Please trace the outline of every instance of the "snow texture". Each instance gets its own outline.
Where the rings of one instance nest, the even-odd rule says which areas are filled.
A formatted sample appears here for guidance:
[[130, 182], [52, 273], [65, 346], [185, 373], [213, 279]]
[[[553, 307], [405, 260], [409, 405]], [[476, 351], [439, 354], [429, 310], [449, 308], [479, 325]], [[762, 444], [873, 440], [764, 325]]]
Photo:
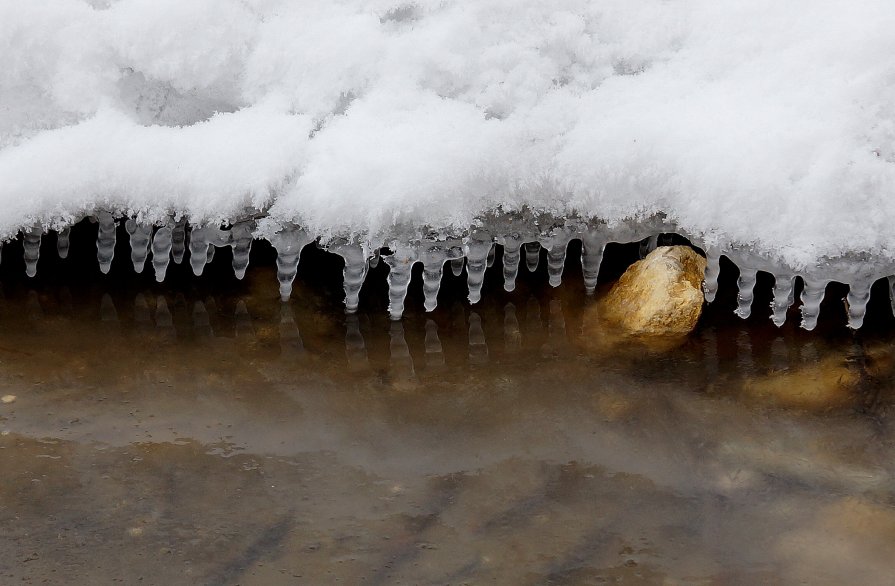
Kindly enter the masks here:
[[857, 252], [895, 259], [895, 4], [890, 0], [425, 0], [410, 2], [385, 0], [0, 0], [0, 238], [32, 226], [60, 227], [98, 209], [152, 223], [186, 215], [194, 225], [234, 220], [250, 209], [265, 211], [273, 225], [299, 224], [313, 233], [378, 233], [396, 224], [467, 228], [482, 211], [528, 208], [614, 221], [664, 212], [685, 231], [722, 246], [743, 245], [774, 255], [794, 267]]

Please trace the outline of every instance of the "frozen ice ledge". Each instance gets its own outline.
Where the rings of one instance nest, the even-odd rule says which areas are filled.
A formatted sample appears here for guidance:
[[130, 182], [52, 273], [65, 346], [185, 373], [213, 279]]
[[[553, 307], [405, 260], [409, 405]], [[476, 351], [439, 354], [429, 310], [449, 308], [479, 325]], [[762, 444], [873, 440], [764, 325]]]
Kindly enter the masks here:
[[[762, 270], [774, 277], [771, 321], [779, 327], [785, 322], [788, 310], [795, 303], [794, 290], [796, 276], [804, 281], [801, 297], [801, 326], [810, 331], [816, 326], [826, 287], [832, 280], [849, 286], [845, 305], [850, 329], [861, 328], [873, 282], [887, 277], [891, 301], [895, 312], [895, 261], [860, 253], [824, 259], [812, 265], [797, 268], [752, 247], [716, 241], [708, 242], [698, 235], [688, 234], [663, 214], [613, 223], [527, 211], [510, 213], [498, 211], [483, 215], [465, 230], [398, 226], [372, 234], [317, 235], [299, 225], [272, 223], [261, 213], [249, 213], [226, 226], [190, 224], [186, 218], [173, 218], [161, 224], [143, 224], [132, 218], [120, 218], [107, 211], [98, 211], [88, 217], [97, 227], [96, 251], [99, 269], [108, 274], [115, 253], [118, 223], [123, 223], [128, 234], [133, 268], [140, 274], [150, 264], [158, 282], [163, 282], [170, 262], [180, 263], [187, 259], [197, 277], [214, 258], [216, 247], [232, 247], [232, 266], [236, 279], [242, 279], [247, 271], [253, 239], [266, 238], [276, 251], [277, 276], [282, 301], [289, 300], [303, 248], [314, 245], [342, 258], [346, 313], [357, 312], [360, 290], [371, 268], [381, 261], [388, 265], [389, 315], [396, 320], [401, 318], [414, 264], [421, 263], [426, 312], [434, 310], [445, 267], [458, 277], [466, 269], [469, 303], [479, 302], [485, 273], [492, 266], [501, 245], [504, 289], [512, 293], [521, 266], [532, 272], [538, 268], [542, 247], [546, 252], [549, 285], [560, 286], [570, 241], [580, 240], [583, 284], [589, 296], [594, 294], [606, 244], [640, 242], [641, 256], [661, 244], [662, 235], [679, 233], [705, 252], [708, 261], [703, 286], [706, 300], [711, 303], [717, 294], [721, 255], [728, 257], [739, 269], [737, 315], [745, 319], [751, 315], [757, 273]], [[22, 231], [26, 274], [31, 278], [37, 275], [42, 236], [48, 232], [39, 226]], [[64, 259], [69, 255], [71, 225], [57, 230], [57, 254]]]

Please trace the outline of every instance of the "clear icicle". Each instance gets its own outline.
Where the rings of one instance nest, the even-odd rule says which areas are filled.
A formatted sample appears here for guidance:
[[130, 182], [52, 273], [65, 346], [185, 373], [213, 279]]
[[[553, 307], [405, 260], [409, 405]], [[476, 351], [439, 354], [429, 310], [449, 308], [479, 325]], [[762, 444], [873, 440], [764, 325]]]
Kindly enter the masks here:
[[859, 329], [863, 324], [864, 319], [871, 292], [872, 280], [854, 283], [850, 284], [848, 293], [846, 299], [846, 305], [848, 317], [848, 327], [855, 330]]
[[587, 295], [593, 295], [596, 288], [601, 264], [607, 242], [599, 231], [592, 229], [585, 232], [581, 235], [582, 248], [581, 259], [584, 282]]
[[392, 320], [400, 320], [404, 310], [404, 304], [411, 278], [413, 265], [418, 261], [418, 249], [416, 245], [410, 244], [394, 245], [394, 254], [383, 258], [390, 269], [387, 278], [389, 289], [389, 315]]
[[754, 289], [756, 282], [757, 270], [752, 268], [744, 267], [740, 267], [740, 273], [737, 280], [738, 290], [738, 306], [735, 312], [740, 318], [747, 319], [751, 314], [751, 308], [754, 297]]
[[359, 294], [368, 272], [368, 261], [370, 254], [368, 246], [359, 244], [339, 244], [332, 247], [331, 251], [342, 257], [344, 261], [343, 276], [343, 285], [345, 296], [345, 312], [351, 314], [357, 311], [359, 303]]
[[547, 251], [548, 280], [551, 287], [558, 287], [561, 283], [568, 244], [570, 240], [570, 233], [563, 229], [550, 236], [541, 239], [540, 243]]
[[182, 262], [186, 248], [187, 232], [186, 234], [187, 223], [185, 219], [181, 219], [175, 223], [171, 231], [171, 239], [172, 243], [171, 252], [175, 264], [179, 264]]
[[505, 291], [510, 292], [514, 291], [516, 279], [518, 275], [518, 271], [521, 258], [521, 250], [522, 244], [521, 237], [517, 235], [500, 237], [500, 242], [503, 246], [503, 255], [502, 259]]
[[439, 337], [437, 324], [432, 319], [427, 319], [425, 326], [425, 338], [424, 340], [426, 368], [436, 368], [444, 366], [445, 361], [442, 344]]
[[524, 244], [523, 248], [524, 248], [526, 262], [526, 266], [529, 272], [535, 272], [538, 268], [540, 257], [540, 252], [541, 246], [539, 242], [529, 242]]
[[131, 249], [131, 258], [135, 272], [142, 273], [149, 253], [149, 248], [152, 235], [152, 225], [139, 224], [133, 219], [128, 219], [125, 224], [126, 231], [129, 235], [129, 241]]
[[282, 230], [271, 238], [271, 243], [277, 252], [277, 277], [282, 301], [288, 301], [291, 295], [294, 280], [297, 273], [301, 252], [304, 247], [314, 240], [305, 230], [296, 228]]
[[641, 259], [645, 258], [647, 255], [658, 247], [659, 238], [659, 234], [654, 234], [641, 241], [639, 249], [639, 255]]
[[474, 230], [465, 240], [465, 247], [467, 271], [468, 299], [471, 304], [479, 302], [481, 298], [481, 291], [487, 266], [487, 259], [494, 245], [488, 232], [481, 230]]
[[155, 274], [156, 281], [160, 283], [164, 281], [168, 265], [170, 261], [170, 256], [172, 248], [172, 231], [170, 227], [166, 226], [162, 226], [154, 234], [151, 245], [152, 251], [152, 262]]
[[707, 303], [713, 302], [716, 296], [718, 288], [718, 279], [720, 271], [720, 261], [721, 253], [719, 248], [711, 247], [706, 250], [706, 258], [707, 262], [703, 284], [704, 295]]
[[420, 255], [420, 259], [423, 265], [423, 277], [424, 305], [425, 311], [429, 312], [434, 310], [437, 306], [437, 298], [442, 278], [444, 264], [447, 260], [448, 252], [443, 246], [436, 243], [425, 243], [421, 245], [425, 248]]
[[464, 265], [465, 260], [462, 256], [458, 258], [455, 258], [450, 261], [452, 273], [455, 277], [459, 277], [462, 273]]
[[250, 259], [250, 254], [253, 241], [254, 222], [241, 222], [234, 225], [231, 230], [230, 235], [232, 251], [232, 266], [236, 278], [240, 280], [244, 278]]
[[794, 304], [794, 286], [795, 276], [791, 274], [779, 274], [775, 276], [775, 284], [773, 290], [774, 299], [771, 304], [772, 312], [772, 322], [779, 327], [785, 323], [788, 309]]
[[823, 299], [827, 282], [826, 280], [817, 280], [803, 277], [804, 283], [804, 287], [800, 298], [802, 303], [801, 312], [802, 316], [801, 327], [810, 331], [816, 327], [820, 311], [820, 305]]
[[58, 231], [57, 236], [57, 252], [60, 259], [66, 259], [68, 255], [70, 247], [70, 227], [66, 227]]
[[43, 232], [41, 228], [36, 227], [24, 233], [23, 238], [24, 256], [24, 260], [26, 267], [26, 276], [34, 278], [37, 273], [37, 265], [39, 260], [41, 239]]
[[496, 256], [496, 247], [492, 246], [489, 251], [486, 262], [486, 268], [491, 268], [495, 262]]
[[469, 316], [468, 345], [469, 343], [469, 360], [471, 364], [479, 365], [487, 363], [489, 354], [480, 316], [474, 310]]
[[190, 235], [189, 247], [190, 253], [190, 264], [194, 275], [201, 276], [204, 271], [205, 264], [208, 262], [209, 249], [214, 249], [209, 240], [209, 228], [194, 228]]
[[518, 351], [521, 346], [522, 335], [516, 313], [516, 309], [514, 303], [507, 303], [504, 308], [503, 330], [504, 332], [504, 343], [505, 351], [510, 352]]
[[114, 256], [116, 241], [116, 225], [115, 218], [108, 212], [99, 212], [96, 216], [98, 223], [98, 231], [96, 243], [97, 251], [97, 258], [100, 270], [104, 275], [109, 273]]

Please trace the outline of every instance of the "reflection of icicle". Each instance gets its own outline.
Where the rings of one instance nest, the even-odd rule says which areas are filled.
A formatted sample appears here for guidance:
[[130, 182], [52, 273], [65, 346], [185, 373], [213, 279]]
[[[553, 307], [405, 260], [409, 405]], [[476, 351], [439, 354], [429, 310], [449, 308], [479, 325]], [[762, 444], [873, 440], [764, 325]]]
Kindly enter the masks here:
[[597, 285], [599, 272], [606, 244], [607, 244], [605, 237], [594, 228], [585, 232], [581, 236], [582, 248], [581, 259], [583, 276], [587, 295], [593, 295]]
[[109, 273], [114, 256], [116, 241], [116, 224], [115, 219], [109, 212], [98, 212], [96, 216], [98, 223], [98, 231], [96, 243], [97, 251], [97, 258], [100, 270], [104, 275]]
[[526, 316], [525, 320], [526, 324], [526, 330], [527, 334], [537, 336], [541, 331], [543, 327], [541, 316], [541, 310], [539, 301], [534, 297], [530, 297], [526, 304]]
[[507, 303], [504, 308], [504, 318], [503, 322], [504, 338], [504, 347], [506, 352], [515, 352], [520, 348], [522, 335], [520, 329], [518, 320], [516, 314], [516, 309], [514, 303]]
[[281, 351], [302, 355], [305, 351], [299, 329], [294, 319], [294, 315], [290, 304], [286, 302], [281, 302], [280, 313], [280, 326], [279, 324]]
[[469, 347], [469, 360], [471, 364], [479, 365], [488, 363], [488, 349], [483, 330], [480, 316], [475, 312], [470, 312], [469, 319], [468, 341]]
[[113, 322], [117, 323], [119, 321], [117, 311], [111, 296], [107, 293], [104, 293], [101, 299], [100, 308], [100, 320], [103, 322]]
[[146, 297], [143, 293], [138, 293], [134, 299], [134, 307], [133, 314], [135, 323], [139, 326], [147, 326], [151, 321], [151, 316], [149, 307], [147, 302]]
[[801, 324], [802, 328], [810, 331], [816, 327], [819, 316], [820, 309], [820, 305], [823, 299], [827, 282], [826, 280], [816, 280], [803, 277], [804, 287], [801, 296], [802, 307], [801, 308], [802, 320]]
[[741, 331], [738, 335], [736, 340], [737, 354], [737, 364], [742, 375], [751, 376], [755, 373], [753, 352], [753, 348], [748, 331]]
[[42, 228], [36, 227], [24, 233], [23, 237], [24, 255], [24, 260], [26, 267], [26, 275], [29, 277], [35, 277], [37, 273], [37, 264], [39, 259], [42, 234]]
[[465, 249], [467, 261], [468, 300], [472, 305], [481, 300], [481, 291], [487, 266], [487, 259], [494, 245], [490, 233], [480, 230], [474, 230], [465, 240]]
[[708, 327], [702, 331], [703, 353], [703, 363], [705, 367], [707, 380], [709, 385], [713, 385], [717, 379], [719, 374], [719, 359], [717, 343], [717, 337], [713, 327]]
[[486, 261], [486, 268], [491, 268], [496, 260], [496, 247], [492, 246], [489, 251]]
[[44, 315], [39, 296], [37, 292], [33, 290], [29, 290], [27, 296], [26, 307], [26, 311], [29, 319], [36, 321], [41, 320]]
[[57, 252], [60, 259], [66, 259], [68, 255], [70, 247], [70, 227], [66, 227], [58, 231], [57, 236]]
[[757, 273], [756, 269], [740, 266], [739, 269], [740, 273], [737, 280], [738, 290], [738, 306], [734, 313], [744, 319], [748, 318], [751, 314], [751, 308], [754, 297], [754, 289]]
[[176, 331], [173, 324], [173, 317], [168, 307], [166, 300], [164, 296], [159, 295], [156, 299], [155, 321], [157, 329], [162, 337], [171, 339], [176, 338]]
[[250, 259], [250, 254], [253, 241], [252, 233], [254, 228], [254, 222], [240, 222], [233, 226], [230, 233], [232, 252], [232, 266], [236, 278], [240, 280], [244, 278]]
[[173, 259], [176, 264], [180, 264], [182, 262], [186, 248], [186, 232], [187, 224], [185, 219], [181, 219], [175, 223], [171, 231], [171, 237], [172, 245], [171, 252]]
[[888, 280], [890, 300], [890, 305], [894, 316], [895, 314], [895, 276], [890, 276], [886, 279]]
[[521, 255], [522, 240], [520, 236], [515, 235], [501, 237], [499, 241], [503, 246], [503, 254], [502, 259], [504, 279], [504, 289], [508, 292], [512, 292], [515, 288], [515, 283], [518, 273]]
[[784, 338], [778, 335], [773, 341], [770, 346], [771, 356], [771, 369], [775, 371], [783, 371], [789, 368], [790, 364], [789, 355], [789, 348]]
[[[415, 371], [411, 354], [405, 339], [403, 323], [399, 320], [391, 322], [389, 331], [390, 343], [390, 359], [389, 364], [392, 375], [396, 378], [411, 379], [415, 376]], [[390, 256], [385, 258], [386, 262]]]
[[350, 314], [356, 312], [359, 304], [359, 294], [365, 280], [368, 270], [368, 259], [370, 255], [369, 249], [366, 245], [345, 243], [332, 246], [331, 251], [343, 258], [344, 262], [343, 275], [343, 286], [345, 294], [345, 311]]
[[235, 323], [235, 332], [237, 337], [254, 338], [254, 329], [251, 317], [247, 309], [245, 301], [240, 299], [237, 303], [234, 311]]
[[552, 299], [549, 303], [548, 326], [548, 334], [553, 343], [558, 344], [563, 344], [566, 340], [566, 326], [564, 316], [562, 309], [562, 301], [559, 299]]
[[720, 271], [720, 261], [721, 253], [718, 248], [713, 247], [706, 249], [706, 257], [707, 263], [703, 283], [704, 295], [707, 302], [710, 303], [715, 299], [718, 288], [718, 279]]
[[125, 224], [125, 228], [129, 236], [129, 241], [131, 249], [131, 258], [135, 272], [142, 274], [149, 251], [150, 242], [152, 235], [152, 225], [139, 224], [133, 219], [128, 219]]
[[394, 246], [395, 253], [383, 258], [390, 268], [387, 279], [389, 290], [389, 312], [391, 320], [400, 320], [404, 310], [404, 304], [411, 278], [413, 265], [418, 261], [418, 249], [416, 245], [403, 244]]
[[198, 299], [193, 306], [192, 317], [193, 327], [195, 332], [198, 337], [213, 337], [214, 335], [210, 320], [210, 316], [207, 310], [205, 303]]
[[529, 272], [534, 272], [537, 270], [539, 263], [541, 246], [539, 242], [529, 242], [524, 244], [523, 248], [524, 250], [526, 262], [526, 266]]
[[288, 301], [291, 295], [294, 280], [296, 276], [302, 249], [314, 239], [304, 229], [285, 229], [271, 237], [271, 244], [277, 252], [277, 276], [279, 283], [281, 301]]
[[870, 296], [872, 280], [860, 282], [854, 282], [850, 284], [848, 293], [846, 299], [846, 305], [848, 316], [848, 327], [855, 330], [860, 328], [863, 324], [866, 309]]
[[424, 340], [426, 367], [432, 369], [444, 366], [445, 361], [442, 344], [439, 337], [437, 324], [432, 319], [427, 319], [425, 326], [425, 338]]
[[345, 337], [346, 351], [346, 356], [349, 366], [353, 371], [368, 367], [368, 358], [364, 339], [359, 326], [359, 320], [357, 314], [351, 314], [346, 317], [346, 333]]
[[172, 247], [172, 231], [170, 227], [166, 226], [161, 226], [155, 233], [152, 239], [152, 262], [157, 282], [163, 282], [165, 277], [170, 258]]
[[776, 274], [773, 292], [774, 298], [771, 304], [773, 312], [771, 319], [776, 326], [782, 326], [785, 322], [788, 309], [794, 304], [794, 286], [795, 276], [791, 274]]

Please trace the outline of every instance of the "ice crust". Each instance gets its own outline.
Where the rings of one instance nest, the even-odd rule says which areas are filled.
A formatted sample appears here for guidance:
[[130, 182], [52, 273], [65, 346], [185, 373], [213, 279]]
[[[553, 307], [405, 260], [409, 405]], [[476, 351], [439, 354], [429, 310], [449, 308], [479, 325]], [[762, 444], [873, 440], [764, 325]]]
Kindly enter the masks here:
[[[484, 225], [483, 216], [535, 212], [616, 228], [659, 216], [710, 252], [705, 294], [711, 299], [719, 255], [729, 255], [742, 269], [740, 315], [749, 316], [755, 270], [776, 274], [775, 321], [785, 318], [795, 274], [812, 283], [803, 293], [809, 328], [818, 288], [835, 279], [854, 285], [849, 301], [853, 325], [859, 325], [866, 281], [895, 272], [895, 4], [888, 0], [725, 0], [476, 0], [302, 0], [41, 0], [0, 0], [0, 240], [24, 233], [29, 271], [36, 270], [39, 235], [93, 215], [100, 222], [99, 256], [110, 252], [109, 218], [129, 218], [134, 265], [142, 269], [149, 249], [157, 278], [163, 278], [170, 254], [177, 263], [185, 254], [184, 219], [200, 237], [190, 261], [198, 274], [220, 244], [238, 248], [235, 272], [244, 272], [251, 240], [245, 226], [283, 248], [281, 290], [287, 295], [299, 260], [294, 247], [319, 237], [344, 251], [347, 282], [357, 289], [380, 246], [393, 244], [394, 314], [400, 314], [408, 263], [423, 262], [429, 309], [445, 260], [456, 274], [466, 256], [473, 302], [495, 242], [504, 245], [506, 286], [510, 291], [522, 260], [531, 269], [536, 245], [547, 248], [551, 283], [557, 283], [569, 239], [583, 239], [585, 286], [592, 292], [606, 238], [587, 241], [589, 231], [541, 225], [502, 230]], [[240, 234], [216, 241], [221, 224], [240, 224]], [[477, 229], [489, 230], [486, 242], [474, 238]]]

